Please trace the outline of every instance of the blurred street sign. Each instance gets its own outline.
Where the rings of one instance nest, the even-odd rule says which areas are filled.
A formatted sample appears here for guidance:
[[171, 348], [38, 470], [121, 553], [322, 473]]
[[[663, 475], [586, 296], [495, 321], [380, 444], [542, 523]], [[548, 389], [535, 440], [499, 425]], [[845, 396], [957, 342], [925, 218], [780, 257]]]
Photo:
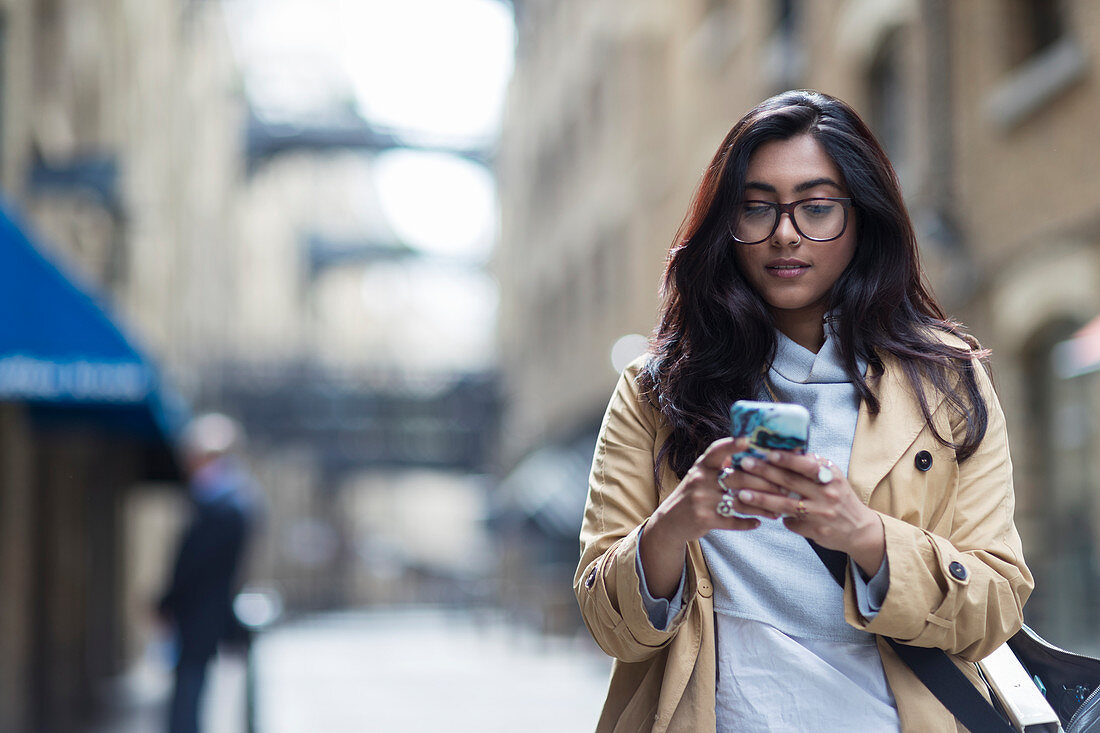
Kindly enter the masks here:
[[1055, 346], [1053, 355], [1055, 372], [1062, 378], [1070, 378], [1100, 370], [1100, 316], [1098, 316], [1074, 333], [1071, 338]]

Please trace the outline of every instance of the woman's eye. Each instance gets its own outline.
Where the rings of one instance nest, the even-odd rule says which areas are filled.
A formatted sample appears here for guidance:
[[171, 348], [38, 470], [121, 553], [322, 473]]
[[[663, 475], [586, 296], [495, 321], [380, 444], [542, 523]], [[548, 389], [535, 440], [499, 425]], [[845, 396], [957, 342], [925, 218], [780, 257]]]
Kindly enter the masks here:
[[801, 207], [803, 212], [811, 216], [827, 216], [835, 210], [836, 206], [835, 204], [828, 202], [807, 204]]
[[743, 206], [742, 215], [746, 218], [763, 218], [771, 215], [771, 207], [766, 205], [750, 205], [752, 204]]

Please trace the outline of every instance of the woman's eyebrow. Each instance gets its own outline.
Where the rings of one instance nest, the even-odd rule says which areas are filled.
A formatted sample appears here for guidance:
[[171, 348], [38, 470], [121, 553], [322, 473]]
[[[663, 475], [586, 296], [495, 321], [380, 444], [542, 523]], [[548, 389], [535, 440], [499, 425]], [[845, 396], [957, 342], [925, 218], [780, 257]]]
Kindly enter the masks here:
[[830, 178], [826, 177], [820, 177], [799, 184], [795, 186], [795, 192], [801, 192], [823, 185], [829, 185], [838, 189], [842, 188], [837, 182]]
[[[821, 177], [803, 182], [795, 186], [794, 191], [801, 192], [823, 185], [829, 185], [841, 190], [843, 190], [842, 186], [831, 178], [825, 177]], [[777, 191], [776, 187], [770, 184], [758, 181], [749, 181], [745, 183], [745, 190], [754, 189], [775, 194]]]

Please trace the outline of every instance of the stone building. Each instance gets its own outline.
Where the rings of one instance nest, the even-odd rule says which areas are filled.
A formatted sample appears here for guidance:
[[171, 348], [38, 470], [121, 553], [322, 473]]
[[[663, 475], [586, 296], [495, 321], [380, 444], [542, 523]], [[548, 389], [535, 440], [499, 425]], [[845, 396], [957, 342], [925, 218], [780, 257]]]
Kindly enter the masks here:
[[968, 324], [994, 353], [995, 379], [1009, 419], [1018, 498], [1017, 518], [1040, 583], [1027, 615], [1043, 631], [1070, 644], [1090, 637], [1099, 598], [1100, 483], [1092, 455], [1096, 454], [1096, 386], [1087, 374], [1067, 378], [1058, 372], [1058, 346], [1100, 312], [1100, 190], [1093, 175], [1100, 153], [1089, 142], [1100, 108], [1100, 10], [1087, 1], [991, 0], [954, 4], [943, 0], [697, 0], [676, 4], [607, 0], [597, 3], [517, 1], [517, 60], [499, 159], [503, 220], [497, 270], [502, 292], [500, 345], [506, 400], [502, 469], [506, 474], [539, 449], [590, 445], [616, 376], [606, 355], [624, 334], [649, 334], [655, 322], [657, 288], [665, 254], [699, 176], [732, 123], [757, 102], [783, 89], [809, 87], [838, 95], [861, 111], [889, 151], [902, 181], [934, 288], [948, 311]]
[[[139, 3], [38, 0], [0, 3], [0, 187], [3, 191], [5, 284], [2, 386], [0, 390], [0, 518], [0, 580], [6, 589], [0, 612], [0, 730], [73, 731], [97, 711], [104, 688], [135, 656], [151, 623], [150, 604], [181, 518], [182, 496], [175, 490], [141, 488], [146, 482], [179, 479], [172, 451], [174, 428], [180, 417], [170, 384], [193, 393], [199, 362], [227, 347], [227, 218], [239, 160], [233, 67], [217, 4], [170, 1]], [[138, 536], [133, 526], [161, 520], [163, 532]], [[134, 584], [143, 572], [151, 584]]]
[[[18, 294], [0, 289], [0, 585], [0, 724], [0, 731], [73, 731], [96, 712], [103, 690], [142, 653], [155, 625], [149, 607], [160, 587], [187, 507], [172, 454], [174, 393], [196, 410], [221, 409], [244, 421], [249, 461], [267, 498], [266, 531], [254, 551], [252, 576], [278, 586], [291, 610], [327, 607], [346, 600], [346, 588], [366, 599], [374, 590], [349, 582], [381, 531], [394, 544], [392, 527], [361, 526], [379, 512], [372, 490], [339, 492], [361, 479], [363, 466], [382, 468], [374, 484], [398, 485], [387, 472], [428, 465], [444, 471], [481, 471], [496, 410], [486, 351], [455, 333], [430, 334], [410, 313], [425, 300], [441, 311], [448, 301], [426, 287], [405, 294], [368, 265], [385, 261], [392, 281], [403, 282], [400, 264], [414, 254], [387, 230], [372, 183], [374, 154], [405, 145], [393, 133], [377, 133], [340, 98], [337, 120], [312, 116], [294, 126], [268, 120], [252, 104], [232, 16], [235, 4], [211, 0], [98, 0], [0, 0], [0, 265], [9, 263], [10, 241], [26, 237], [20, 252], [56, 290], [38, 294], [24, 281]], [[76, 351], [36, 355], [34, 375], [103, 388], [87, 374], [138, 375], [105, 400], [59, 404], [54, 393], [10, 387], [10, 374], [27, 373], [27, 356], [9, 336], [29, 312], [22, 336], [51, 332], [53, 346]], [[120, 361], [87, 365], [77, 324], [90, 320], [121, 354]], [[459, 541], [478, 528], [480, 484], [452, 489], [469, 500]], [[374, 567], [400, 591], [411, 592], [397, 567]], [[48, 294], [79, 302], [80, 322]], [[426, 564], [456, 555], [444, 542]], [[347, 515], [360, 504], [369, 505], [370, 517]], [[145, 431], [146, 443], [115, 428]], [[443, 527], [454, 527], [455, 516], [439, 513]], [[483, 162], [485, 151], [463, 151], [464, 156]], [[19, 276], [0, 268], [0, 285]], [[47, 315], [63, 328], [41, 328]]]

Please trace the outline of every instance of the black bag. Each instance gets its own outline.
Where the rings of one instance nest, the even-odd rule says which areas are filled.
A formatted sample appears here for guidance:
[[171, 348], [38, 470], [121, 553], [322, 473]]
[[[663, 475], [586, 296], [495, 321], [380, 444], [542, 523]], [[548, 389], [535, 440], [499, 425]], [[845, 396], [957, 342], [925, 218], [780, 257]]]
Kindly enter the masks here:
[[1100, 729], [1100, 659], [1077, 654], [1059, 648], [1049, 643], [1026, 625], [1007, 642], [1017, 658], [1032, 677], [1058, 716], [1066, 733], [1097, 733]]

